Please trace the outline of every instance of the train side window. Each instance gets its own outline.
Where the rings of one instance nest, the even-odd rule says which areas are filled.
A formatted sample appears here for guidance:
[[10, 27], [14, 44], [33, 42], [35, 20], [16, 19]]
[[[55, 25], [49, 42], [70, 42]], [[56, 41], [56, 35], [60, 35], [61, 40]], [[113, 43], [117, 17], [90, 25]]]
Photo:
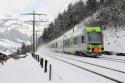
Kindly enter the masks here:
[[53, 49], [53, 45], [52, 43], [52, 47]]
[[70, 47], [70, 39], [68, 39], [68, 47]]
[[68, 47], [68, 42], [69, 41], [65, 40], [63, 41], [63, 45], [65, 48]]
[[53, 43], [53, 48], [55, 48], [55, 45]]
[[85, 39], [83, 35], [82, 38], [82, 43], [85, 43]]
[[73, 42], [74, 44], [78, 44], [78, 37], [74, 37], [76, 38], [73, 38]]
[[54, 48], [53, 44], [52, 43], [52, 48]]
[[73, 44], [75, 44], [75, 38], [73, 38]]
[[82, 36], [79, 36], [79, 44], [82, 43]]
[[55, 48], [57, 48], [57, 43], [55, 43]]
[[54, 48], [56, 48], [55, 43], [54, 44]]
[[63, 47], [65, 47], [65, 40], [63, 40]]
[[65, 40], [65, 47], [67, 47], [67, 40]]

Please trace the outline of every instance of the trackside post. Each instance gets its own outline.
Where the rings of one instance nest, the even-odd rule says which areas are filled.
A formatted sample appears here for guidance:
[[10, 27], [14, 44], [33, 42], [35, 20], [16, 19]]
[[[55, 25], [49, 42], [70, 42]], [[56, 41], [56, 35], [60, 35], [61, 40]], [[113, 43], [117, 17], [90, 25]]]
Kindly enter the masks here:
[[41, 57], [40, 64], [43, 69], [43, 63], [44, 59], [42, 58]]
[[52, 72], [52, 65], [50, 63], [49, 68], [49, 79], [51, 82]]
[[47, 71], [47, 65], [48, 61], [46, 59], [45, 61], [45, 65], [44, 70], [45, 74]]

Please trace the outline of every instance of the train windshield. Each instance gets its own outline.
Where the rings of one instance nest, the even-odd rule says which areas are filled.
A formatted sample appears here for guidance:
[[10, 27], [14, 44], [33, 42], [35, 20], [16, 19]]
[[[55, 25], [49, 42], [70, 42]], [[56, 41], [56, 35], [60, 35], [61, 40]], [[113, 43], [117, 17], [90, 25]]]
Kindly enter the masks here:
[[101, 36], [101, 32], [92, 32], [90, 33], [91, 32], [88, 33], [89, 43], [102, 43], [102, 41], [101, 38], [102, 40]]

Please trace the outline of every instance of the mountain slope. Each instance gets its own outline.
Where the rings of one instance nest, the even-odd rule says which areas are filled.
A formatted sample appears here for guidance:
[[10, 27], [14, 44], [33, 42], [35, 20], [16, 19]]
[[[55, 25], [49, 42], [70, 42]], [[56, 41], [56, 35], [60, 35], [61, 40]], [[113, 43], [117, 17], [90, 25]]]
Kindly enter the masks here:
[[9, 54], [15, 51], [16, 51], [17, 48], [21, 47], [22, 42], [23, 43], [30, 44], [30, 38], [23, 34], [17, 30], [13, 29], [3, 32], [0, 33], [0, 52], [7, 54]]
[[[7, 39], [14, 42], [18, 43], [22, 43], [23, 41], [26, 42], [24, 41], [29, 41], [30, 39], [30, 38], [18, 31], [14, 29], [0, 33], [0, 39]], [[22, 42], [20, 41], [18, 40], [23, 40]]]

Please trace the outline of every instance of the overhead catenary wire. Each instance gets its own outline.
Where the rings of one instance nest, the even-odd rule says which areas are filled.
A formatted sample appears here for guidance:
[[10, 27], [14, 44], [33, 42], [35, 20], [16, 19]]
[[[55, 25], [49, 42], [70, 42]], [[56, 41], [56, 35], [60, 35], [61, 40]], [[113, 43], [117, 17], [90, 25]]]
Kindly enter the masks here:
[[34, 17], [32, 19], [34, 20], [30, 21], [26, 21], [28, 22], [32, 22], [33, 24], [32, 23], [33, 27], [33, 48], [32, 49], [34, 54], [35, 52], [35, 23], [38, 22], [47, 22], [45, 21], [36, 21], [36, 20], [35, 16], [39, 16], [43, 15], [46, 16], [46, 14], [35, 13], [35, 11], [32, 12], [34, 13], [25, 13], [20, 15], [30, 15]]

